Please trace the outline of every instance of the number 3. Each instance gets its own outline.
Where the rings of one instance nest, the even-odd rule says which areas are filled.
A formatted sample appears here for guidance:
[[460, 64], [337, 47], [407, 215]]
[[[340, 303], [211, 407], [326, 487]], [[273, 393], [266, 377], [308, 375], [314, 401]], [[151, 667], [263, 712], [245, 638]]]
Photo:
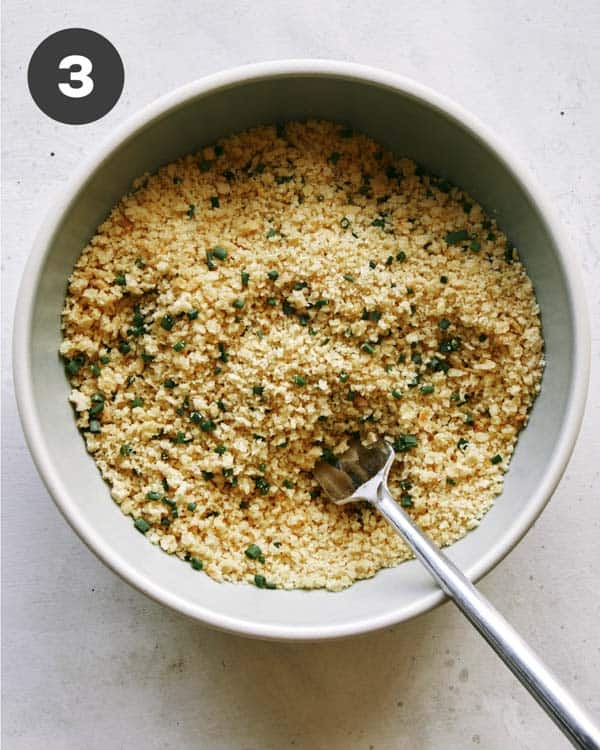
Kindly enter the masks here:
[[[63, 95], [73, 98], [81, 98], [89, 95], [94, 90], [94, 82], [89, 75], [92, 71], [93, 66], [89, 58], [81, 55], [70, 55], [63, 58], [59, 64], [59, 69], [69, 69], [71, 82], [78, 82], [80, 86], [73, 86], [72, 83], [58, 83], [58, 87]], [[72, 66], [78, 66], [80, 70], [71, 70]]]

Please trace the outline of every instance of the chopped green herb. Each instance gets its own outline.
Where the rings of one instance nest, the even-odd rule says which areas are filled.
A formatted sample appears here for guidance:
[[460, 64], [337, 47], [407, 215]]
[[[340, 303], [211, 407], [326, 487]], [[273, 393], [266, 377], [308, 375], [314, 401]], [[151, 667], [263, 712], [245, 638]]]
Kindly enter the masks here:
[[347, 229], [350, 225], [350, 220], [346, 217], [344, 216], [339, 222], [342, 229]]
[[126, 457], [130, 456], [133, 452], [133, 448], [128, 444], [122, 444], [119, 451], [121, 456]]
[[209, 481], [213, 479], [214, 477], [214, 473], [209, 471], [202, 470], [201, 473], [204, 480]]
[[193, 569], [199, 571], [203, 569], [203, 562], [197, 558], [195, 557], [190, 557], [190, 564]]
[[420, 390], [422, 394], [426, 395], [430, 395], [434, 392], [435, 388], [433, 384], [426, 384], [421, 386]]
[[126, 278], [125, 274], [119, 274], [114, 278], [114, 283], [121, 286], [125, 286], [126, 284]]
[[218, 343], [218, 348], [220, 353], [219, 357], [221, 361], [227, 363], [229, 359], [229, 356], [226, 350], [225, 345], [221, 342]]
[[190, 204], [188, 209], [187, 211], [187, 215], [191, 220], [195, 215], [196, 206], [194, 204]]
[[146, 266], [146, 264], [142, 257], [137, 257], [134, 262], [136, 267], [140, 269], [144, 269]]
[[402, 398], [403, 395], [402, 392], [397, 389], [393, 389], [390, 394], [394, 397], [392, 398], [398, 399]]
[[157, 501], [161, 499], [161, 493], [156, 491], [148, 491], [146, 494], [146, 498], [151, 501]]
[[191, 512], [195, 511], [197, 507], [197, 503], [195, 502], [191, 502], [187, 504], [187, 509]]
[[199, 312], [197, 309], [193, 308], [193, 309], [187, 312], [186, 314], [189, 320], [194, 320], [198, 318]]
[[238, 298], [232, 303], [233, 307], [240, 310], [244, 308], [245, 304], [245, 300], [241, 298]]
[[254, 582], [257, 587], [261, 589], [276, 589], [276, 585], [266, 580], [265, 576], [258, 574], [254, 575]]
[[174, 322], [174, 318], [169, 314], [165, 314], [167, 315], [164, 315], [161, 321], [161, 326], [164, 330], [169, 331], [173, 328]]
[[94, 419], [91, 419], [89, 423], [89, 431], [93, 434], [97, 434], [101, 432], [101, 424], [98, 420]]
[[372, 344], [368, 343], [364, 343], [361, 347], [362, 351], [369, 354], [373, 354], [375, 352], [375, 348]]
[[136, 397], [130, 401], [131, 408], [142, 407], [144, 404], [143, 398], [139, 397]]
[[251, 544], [245, 551], [245, 555], [249, 558], [253, 560], [257, 560], [263, 556], [262, 550], [259, 546], [255, 544]]
[[213, 255], [212, 251], [206, 250], [206, 260], [207, 266], [209, 270], [214, 270], [216, 266], [215, 265], [213, 259]]
[[252, 390], [253, 394], [261, 396], [264, 394], [264, 386], [256, 385], [252, 387]]
[[90, 367], [92, 374], [96, 377], [100, 376], [101, 372], [101, 368], [96, 364], [92, 364]]
[[287, 489], [293, 489], [295, 485], [294, 484], [291, 480], [287, 479], [285, 479], [282, 484]]
[[213, 256], [217, 258], [218, 260], [223, 261], [227, 258], [228, 252], [226, 249], [221, 246], [215, 246], [212, 251]]
[[267, 298], [267, 304], [270, 306], [275, 306], [279, 303], [278, 302], [277, 298], [272, 297], [268, 297], [270, 298]]
[[449, 339], [444, 339], [440, 342], [439, 349], [440, 352], [445, 353], [454, 352], [459, 350], [461, 343], [459, 338], [454, 337]]
[[356, 279], [351, 275], [349, 274], [345, 274], [343, 277], [345, 280], [351, 283], [355, 283]]
[[406, 290], [407, 295], [410, 296], [414, 295], [415, 293], [413, 288], [411, 287], [407, 287]]
[[346, 383], [349, 377], [348, 373], [346, 371], [342, 371], [340, 374], [340, 380], [342, 383]]
[[186, 346], [186, 342], [184, 341], [178, 341], [173, 347], [174, 351], [179, 352], [183, 351], [184, 350]]
[[440, 283], [445, 284], [449, 283], [448, 282], [448, 277], [444, 275], [440, 276]]
[[458, 442], [457, 446], [461, 451], [465, 451], [469, 444], [469, 443], [466, 439], [461, 437]]
[[131, 351], [131, 347], [129, 343], [125, 341], [120, 341], [118, 347], [119, 351], [123, 354], [127, 354]]
[[495, 465], [496, 465], [502, 462], [503, 460], [502, 456], [499, 454], [497, 454], [490, 459], [492, 464]]
[[79, 355], [69, 360], [66, 360], [65, 369], [69, 375], [73, 375], [77, 373], [81, 368], [84, 364], [85, 360], [83, 356]]
[[438, 323], [439, 328], [443, 330], [447, 330], [450, 326], [451, 324], [449, 320], [445, 318], [442, 318]]
[[101, 363], [106, 365], [107, 364], [110, 362], [110, 356], [106, 355], [104, 355], [100, 357], [100, 361]]
[[479, 241], [475, 239], [471, 241], [469, 246], [471, 251], [474, 252], [479, 252], [481, 248], [481, 245]]
[[267, 272], [267, 275], [269, 279], [274, 281], [278, 279], [279, 277], [279, 272], [275, 270], [274, 270]]
[[402, 493], [400, 503], [402, 507], [413, 507], [414, 503], [411, 496], [407, 493]]
[[104, 399], [101, 393], [96, 393], [91, 397], [92, 405], [89, 411], [90, 417], [95, 417], [103, 411], [104, 407]]
[[275, 237], [277, 233], [275, 229], [271, 227], [267, 232], [266, 234], [266, 238], [269, 239]]
[[446, 484], [450, 486], [455, 486], [456, 484], [456, 480], [451, 477], [446, 477]]
[[448, 245], [452, 245], [459, 244], [468, 240], [469, 238], [469, 232], [465, 229], [460, 229], [462, 230], [457, 230], [447, 233], [445, 237], [445, 240]]
[[400, 452], [405, 452], [412, 449], [416, 447], [418, 443], [416, 435], [408, 434], [402, 434], [394, 441], [393, 446], [394, 450]]
[[484, 333], [481, 333], [478, 337], [478, 341], [481, 343], [483, 343], [487, 340], [488, 336]]
[[214, 452], [218, 454], [219, 455], [223, 455], [227, 450], [226, 446], [221, 444], [215, 447]]
[[246, 288], [248, 285], [250, 275], [247, 271], [242, 271], [241, 274], [241, 282], [242, 288]]
[[346, 396], [346, 400], [353, 402], [359, 394], [358, 392], [353, 390], [349, 390]]
[[293, 383], [298, 386], [305, 386], [307, 382], [305, 377], [304, 377], [300, 375], [296, 375], [293, 379]]
[[267, 495], [270, 489], [270, 485], [263, 476], [254, 476], [253, 479], [256, 488], [260, 493], [262, 495]]
[[137, 530], [143, 534], [146, 534], [149, 529], [150, 529], [150, 525], [142, 518], [135, 519], [134, 525]]
[[178, 431], [176, 434], [175, 438], [174, 438], [170, 441], [174, 443], [175, 444], [183, 444], [188, 443], [192, 441], [192, 438], [186, 438], [186, 434], [182, 431]]
[[406, 261], [407, 256], [405, 252], [403, 251], [399, 251], [396, 256], [396, 260], [400, 262], [402, 262]]

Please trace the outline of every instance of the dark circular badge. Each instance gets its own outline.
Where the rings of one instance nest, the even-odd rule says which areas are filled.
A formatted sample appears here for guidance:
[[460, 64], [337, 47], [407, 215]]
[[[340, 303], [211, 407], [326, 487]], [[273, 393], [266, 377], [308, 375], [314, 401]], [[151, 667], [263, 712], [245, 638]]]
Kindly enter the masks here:
[[124, 68], [120, 55], [112, 44], [103, 36], [93, 31], [80, 28], [72, 28], [59, 31], [46, 38], [36, 49], [31, 58], [28, 69], [28, 84], [31, 95], [38, 107], [53, 120], [69, 124], [86, 124], [99, 119], [111, 110], [120, 97], [124, 83]]

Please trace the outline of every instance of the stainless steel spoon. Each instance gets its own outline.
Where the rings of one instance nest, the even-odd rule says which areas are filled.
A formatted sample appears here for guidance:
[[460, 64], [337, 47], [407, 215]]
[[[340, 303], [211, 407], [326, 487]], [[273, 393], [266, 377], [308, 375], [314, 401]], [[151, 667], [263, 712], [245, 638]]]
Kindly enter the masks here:
[[379, 511], [410, 547], [442, 589], [454, 602], [575, 746], [589, 750], [600, 749], [600, 729], [512, 627], [463, 574], [416, 525], [409, 516], [395, 501], [387, 488], [387, 478], [395, 457], [394, 449], [383, 440], [368, 448], [355, 440], [335, 466], [322, 461], [315, 466], [314, 476], [328, 496], [338, 505], [356, 501], [367, 501]]

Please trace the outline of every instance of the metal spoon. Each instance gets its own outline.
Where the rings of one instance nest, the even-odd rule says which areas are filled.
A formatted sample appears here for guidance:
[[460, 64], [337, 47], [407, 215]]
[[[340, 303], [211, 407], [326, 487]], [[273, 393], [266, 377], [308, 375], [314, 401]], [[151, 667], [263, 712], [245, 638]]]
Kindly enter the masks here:
[[394, 449], [385, 440], [366, 448], [356, 439], [334, 467], [322, 460], [315, 466], [314, 476], [327, 495], [338, 505], [356, 501], [367, 501], [379, 511], [410, 547], [442, 589], [454, 602], [563, 732], [575, 747], [596, 750], [600, 749], [600, 730], [588, 715], [511, 626], [462, 573], [415, 524], [410, 517], [396, 502], [388, 490], [387, 479], [395, 457]]

